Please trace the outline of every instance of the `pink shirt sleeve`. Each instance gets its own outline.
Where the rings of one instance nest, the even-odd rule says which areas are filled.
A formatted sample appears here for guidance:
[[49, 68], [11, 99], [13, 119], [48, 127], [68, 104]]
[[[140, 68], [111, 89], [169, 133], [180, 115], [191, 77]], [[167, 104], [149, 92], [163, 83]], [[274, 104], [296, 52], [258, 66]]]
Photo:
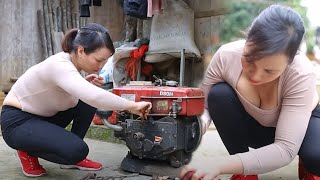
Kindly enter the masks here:
[[204, 75], [204, 77], [200, 87], [204, 92], [205, 96], [205, 109], [207, 109], [208, 108], [207, 103], [207, 97], [211, 87], [215, 84], [223, 81], [223, 63], [222, 58], [220, 52], [220, 48], [215, 54], [211, 60]]

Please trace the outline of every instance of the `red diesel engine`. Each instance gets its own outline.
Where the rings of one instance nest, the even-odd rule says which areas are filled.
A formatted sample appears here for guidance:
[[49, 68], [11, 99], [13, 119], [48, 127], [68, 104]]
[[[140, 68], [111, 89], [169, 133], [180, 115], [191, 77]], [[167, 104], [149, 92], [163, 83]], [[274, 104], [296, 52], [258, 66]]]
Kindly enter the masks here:
[[[159, 86], [124, 86], [122, 87], [114, 88], [112, 92], [126, 99], [134, 101], [147, 101], [152, 103], [152, 108], [148, 116], [147, 120], [143, 120], [136, 116], [127, 112], [113, 112], [113, 118], [110, 116], [111, 124], [116, 124], [115, 132], [115, 136], [125, 141], [127, 146], [130, 150], [126, 158], [132, 159], [168, 161], [172, 167], [179, 167], [187, 163], [191, 160], [192, 152], [196, 149], [200, 142], [201, 138], [201, 125], [198, 120], [197, 116], [202, 114], [204, 107], [204, 93], [198, 88], [179, 87]], [[121, 166], [126, 166], [123, 162]]]

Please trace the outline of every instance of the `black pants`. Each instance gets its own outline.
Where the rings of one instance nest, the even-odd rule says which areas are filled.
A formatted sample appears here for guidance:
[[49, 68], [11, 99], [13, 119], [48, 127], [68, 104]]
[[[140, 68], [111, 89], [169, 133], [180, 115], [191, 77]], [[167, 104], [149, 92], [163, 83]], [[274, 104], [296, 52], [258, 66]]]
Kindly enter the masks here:
[[[262, 126], [252, 117], [246, 112], [232, 87], [225, 83], [219, 83], [212, 86], [208, 95], [208, 106], [210, 116], [212, 117], [217, 130], [221, 138], [229, 153], [230, 154], [242, 153], [249, 151], [249, 147], [255, 148], [259, 148], [273, 143], [275, 136], [275, 128]], [[320, 106], [317, 106], [312, 113], [305, 137], [298, 154], [303, 161], [305, 169], [315, 175], [320, 176]]]
[[[1, 128], [3, 137], [5, 141], [11, 148], [24, 151], [33, 156], [39, 157], [52, 162], [62, 164], [70, 165], [75, 164], [85, 159], [89, 151], [87, 144], [83, 140], [84, 137], [90, 125], [95, 112], [97, 109], [80, 101], [74, 108], [58, 113], [52, 117], [43, 117], [21, 111], [20, 109], [10, 106], [3, 106], [1, 114]], [[73, 119], [73, 122], [71, 132], [66, 130], [65, 127], [70, 124]]]

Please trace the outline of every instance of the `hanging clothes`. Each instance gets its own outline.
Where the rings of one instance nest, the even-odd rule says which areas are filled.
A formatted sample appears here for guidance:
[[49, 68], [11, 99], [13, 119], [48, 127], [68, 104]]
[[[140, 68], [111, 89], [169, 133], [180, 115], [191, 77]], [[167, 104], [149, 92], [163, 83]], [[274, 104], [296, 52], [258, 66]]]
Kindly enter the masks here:
[[123, 4], [124, 13], [129, 16], [135, 17], [141, 19], [146, 19], [147, 17], [148, 0], [124, 0], [124, 6]]
[[92, 6], [102, 6], [102, 1], [100, 0], [93, 0], [92, 4], [94, 5]]
[[[139, 61], [141, 61], [143, 56], [144, 56], [146, 51], [148, 51], [148, 45], [143, 45], [138, 49], [136, 49], [131, 52], [130, 57], [126, 65], [125, 69], [128, 76], [133, 81], [135, 81], [138, 73], [138, 65]], [[147, 77], [151, 77], [152, 67], [152, 65], [148, 63], [144, 62], [142, 62], [141, 65], [141, 73]]]
[[163, 10], [165, 6], [165, 0], [148, 0], [148, 8], [147, 17], [151, 17], [155, 14], [159, 14], [163, 13]]
[[79, 9], [80, 17], [90, 17], [90, 11], [89, 7], [91, 6], [92, 2], [91, 0], [79, 0]]

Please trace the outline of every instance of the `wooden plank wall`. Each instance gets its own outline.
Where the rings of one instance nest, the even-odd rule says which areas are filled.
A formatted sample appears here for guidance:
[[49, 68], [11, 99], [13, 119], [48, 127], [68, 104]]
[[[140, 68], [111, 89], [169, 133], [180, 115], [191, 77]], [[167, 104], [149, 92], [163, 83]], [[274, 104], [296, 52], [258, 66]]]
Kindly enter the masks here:
[[[41, 49], [41, 44], [39, 31], [37, 25], [37, 10], [42, 9], [42, 0], [0, 0], [0, 11], [2, 14], [0, 17], [1, 24], [0, 29], [0, 90], [4, 84], [9, 83], [11, 77], [18, 77], [30, 67], [44, 59]], [[210, 11], [218, 11], [226, 7], [225, 0], [184, 0], [195, 12], [196, 15], [204, 15], [209, 17], [195, 18], [195, 42], [203, 56], [203, 61], [194, 65], [193, 71], [195, 72], [193, 80], [193, 86], [197, 86], [202, 79], [205, 69], [213, 54], [212, 48], [219, 36], [220, 28], [222, 21], [222, 16], [216, 16], [210, 17]], [[113, 41], [120, 41], [125, 39], [125, 19], [122, 8], [117, 0], [102, 0], [102, 7], [96, 6], [90, 7], [91, 16], [86, 22], [96, 22], [101, 24], [109, 29]], [[148, 28], [150, 28], [151, 20], [144, 20], [143, 25], [146, 26], [143, 30], [148, 33]], [[71, 0], [71, 3], [76, 4], [72, 7], [76, 9], [78, 0]], [[76, 16], [76, 10], [72, 10]]]
[[[212, 47], [216, 42], [220, 32], [220, 28], [222, 21], [223, 15], [213, 16], [210, 17], [210, 13], [207, 18], [205, 15], [202, 19], [201, 17], [195, 18], [195, 41], [202, 54], [212, 53]], [[227, 4], [225, 2], [227, 1], [221, 0], [188, 0], [187, 2], [191, 8], [195, 11], [195, 17], [198, 14], [206, 12], [211, 12], [218, 11], [222, 9], [226, 9]]]
[[[43, 45], [41, 43], [41, 32], [39, 32], [38, 26], [37, 11], [42, 9], [42, 0], [0, 0], [0, 10], [1, 14], [0, 19], [1, 24], [0, 29], [0, 90], [11, 86], [10, 77], [18, 77], [24, 73], [27, 69], [43, 60], [47, 57], [43, 50]], [[124, 15], [118, 1], [112, 0], [103, 0], [101, 7], [95, 6], [90, 7], [91, 17], [86, 19], [89, 22], [97, 22], [109, 28], [110, 33], [114, 41], [118, 41], [124, 38], [125, 31], [124, 24]], [[85, 19], [78, 16], [78, 0], [68, 0], [72, 6], [71, 12], [63, 12], [68, 13], [74, 18], [77, 18], [78, 24], [73, 24], [72, 27], [78, 27], [80, 19], [80, 23]], [[59, 4], [59, 0], [49, 0], [53, 4], [54, 10]]]
[[100, 24], [107, 28], [109, 30], [111, 37], [113, 41], [120, 41], [124, 39], [125, 35], [125, 23], [123, 10], [119, 3], [119, 0], [102, 0], [102, 6], [94, 6], [90, 7], [90, 10], [91, 16], [88, 20], [88, 22], [95, 22]]
[[[222, 14], [228, 11], [229, 6], [228, 1], [222, 0], [186, 0], [185, 2], [194, 10], [195, 14], [195, 42], [200, 51], [202, 55], [202, 58], [201, 62], [195, 63], [192, 70], [194, 74], [193, 75], [192, 86], [197, 87], [201, 82], [203, 78], [203, 75], [214, 53], [213, 46], [218, 43], [219, 39], [219, 35], [221, 28], [220, 28], [222, 24], [223, 20], [223, 15], [217, 15], [220, 13]], [[197, 17], [197, 15], [203, 15], [203, 17]]]
[[41, 8], [41, 0], [0, 0], [0, 10], [1, 14], [0, 19], [1, 24], [0, 29], [0, 89], [4, 84], [9, 83], [10, 77], [20, 76], [24, 71], [34, 64], [38, 63], [41, 59], [40, 46], [40, 42], [39, 35], [37, 27], [36, 14], [37, 10]]

